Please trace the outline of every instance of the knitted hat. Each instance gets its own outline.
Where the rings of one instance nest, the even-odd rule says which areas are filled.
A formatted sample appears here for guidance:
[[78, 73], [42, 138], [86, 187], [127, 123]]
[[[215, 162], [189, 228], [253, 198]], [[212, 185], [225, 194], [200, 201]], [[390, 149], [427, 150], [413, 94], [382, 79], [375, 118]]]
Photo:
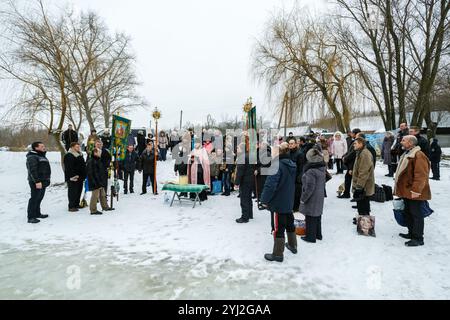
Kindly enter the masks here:
[[322, 153], [318, 150], [314, 148], [310, 150], [309, 150], [306, 155], [307, 161], [311, 163], [319, 163], [324, 161], [324, 159]]

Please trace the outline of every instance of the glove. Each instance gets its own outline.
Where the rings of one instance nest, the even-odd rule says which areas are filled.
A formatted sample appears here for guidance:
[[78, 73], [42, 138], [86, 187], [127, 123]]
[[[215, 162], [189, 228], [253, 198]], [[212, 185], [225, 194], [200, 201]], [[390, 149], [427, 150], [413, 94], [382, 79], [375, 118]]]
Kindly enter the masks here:
[[364, 189], [360, 188], [356, 188], [354, 192], [353, 197], [356, 201], [359, 201], [363, 199], [364, 197]]

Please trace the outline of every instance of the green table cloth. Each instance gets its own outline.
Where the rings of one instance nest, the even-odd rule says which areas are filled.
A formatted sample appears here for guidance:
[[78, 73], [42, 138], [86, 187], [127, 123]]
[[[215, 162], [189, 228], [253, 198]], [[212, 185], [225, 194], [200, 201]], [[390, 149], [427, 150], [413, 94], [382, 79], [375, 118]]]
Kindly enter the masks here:
[[[165, 184], [162, 190], [165, 191], [173, 191], [174, 193], [170, 205], [172, 208], [175, 197], [177, 197], [180, 203], [184, 200], [194, 201], [193, 209], [194, 207], [195, 209], [197, 202], [201, 205], [201, 201], [200, 200], [199, 195], [202, 191], [210, 189], [209, 188], [209, 186], [205, 185], [191, 185]], [[193, 199], [189, 197], [184, 197], [180, 195], [183, 193], [195, 193], [196, 197]]]
[[165, 184], [162, 190], [165, 191], [170, 191], [182, 193], [188, 192], [186, 193], [199, 193], [210, 188], [206, 185], [193, 185], [189, 184], [185, 185], [171, 184]]

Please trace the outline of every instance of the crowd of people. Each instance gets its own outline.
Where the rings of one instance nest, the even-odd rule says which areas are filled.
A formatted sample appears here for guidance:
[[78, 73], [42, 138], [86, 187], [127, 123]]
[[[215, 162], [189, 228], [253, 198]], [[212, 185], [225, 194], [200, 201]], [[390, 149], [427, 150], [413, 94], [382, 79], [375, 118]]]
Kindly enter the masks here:
[[[291, 132], [284, 140], [281, 136], [272, 143], [259, 137], [255, 142], [256, 158], [253, 160], [248, 132], [244, 132], [241, 137], [223, 136], [220, 131], [203, 130], [201, 136], [195, 135], [194, 130], [190, 129], [182, 134], [160, 132], [157, 140], [150, 132], [146, 138], [141, 130], [136, 138], [130, 139], [124, 158], [118, 165], [124, 194], [134, 193], [134, 179], [136, 170], [142, 175], [142, 195], [147, 194], [147, 188], [151, 185], [154, 196], [158, 194], [155, 172], [155, 161], [166, 161], [169, 149], [174, 163], [174, 172], [179, 178], [179, 184], [196, 184], [205, 185], [209, 188], [199, 194], [200, 201], [208, 201], [208, 196], [217, 195], [228, 197], [235, 191], [240, 200], [241, 216], [235, 221], [240, 224], [249, 223], [254, 217], [254, 201], [258, 204], [258, 210], [270, 210], [274, 245], [272, 253], [264, 255], [268, 261], [283, 261], [285, 247], [292, 253], [297, 253], [297, 239], [294, 222], [294, 213], [301, 212], [305, 217], [306, 235], [301, 238], [305, 242], [314, 243], [323, 239], [322, 228], [322, 217], [326, 195], [326, 183], [332, 176], [329, 171], [336, 167], [335, 177], [345, 173], [343, 191], [337, 198], [348, 199], [356, 203], [357, 216], [353, 220], [354, 224], [371, 216], [371, 198], [375, 192], [376, 151], [359, 128], [348, 132], [346, 137], [339, 131], [328, 139], [318, 133], [296, 138]], [[405, 217], [409, 233], [399, 235], [408, 240], [407, 246], [424, 246], [424, 220], [421, 211], [422, 202], [430, 200], [429, 171], [433, 171], [432, 179], [439, 180], [439, 164], [442, 152], [435, 138], [430, 145], [420, 134], [420, 129], [402, 124], [396, 135], [387, 131], [380, 151], [383, 162], [389, 168], [386, 176], [394, 178], [394, 194], [405, 201]], [[75, 213], [81, 209], [80, 201], [86, 179], [88, 190], [92, 192], [89, 208], [92, 215], [101, 215], [97, 208], [98, 201], [103, 211], [115, 210], [107, 204], [108, 186], [112, 158], [109, 148], [111, 142], [109, 136], [98, 137], [94, 129], [90, 134], [86, 148], [87, 157], [85, 161], [77, 133], [70, 127], [63, 135], [63, 140], [68, 151], [64, 158], [65, 179], [68, 187], [68, 210]], [[28, 177], [31, 193], [28, 208], [28, 223], [36, 223], [48, 217], [40, 212], [40, 204], [50, 183], [51, 172], [44, 145], [36, 141], [27, 156]]]

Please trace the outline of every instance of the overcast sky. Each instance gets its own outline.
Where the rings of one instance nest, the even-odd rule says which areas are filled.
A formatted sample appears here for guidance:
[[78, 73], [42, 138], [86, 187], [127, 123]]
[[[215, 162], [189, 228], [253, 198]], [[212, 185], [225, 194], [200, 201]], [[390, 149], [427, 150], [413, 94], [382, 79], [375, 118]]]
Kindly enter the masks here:
[[[80, 10], [92, 9], [105, 19], [108, 26], [114, 31], [122, 31], [131, 36], [133, 49], [137, 57], [137, 69], [139, 78], [143, 84], [140, 91], [152, 107], [158, 106], [162, 112], [161, 125], [166, 128], [176, 126], [179, 122], [180, 109], [184, 111], [184, 120], [192, 122], [205, 122], [208, 113], [220, 121], [225, 114], [242, 116], [242, 106], [248, 96], [252, 96], [258, 108], [258, 117], [263, 115], [265, 119], [271, 120], [273, 115], [269, 110], [270, 104], [266, 101], [264, 87], [258, 87], [251, 75], [251, 50], [255, 40], [264, 31], [264, 23], [279, 7], [291, 8], [295, 0], [149, 0], [66, 0]], [[140, 111], [129, 114], [134, 126], [148, 126], [151, 119], [151, 112]], [[300, 5], [321, 9], [323, 0], [299, 0]]]

